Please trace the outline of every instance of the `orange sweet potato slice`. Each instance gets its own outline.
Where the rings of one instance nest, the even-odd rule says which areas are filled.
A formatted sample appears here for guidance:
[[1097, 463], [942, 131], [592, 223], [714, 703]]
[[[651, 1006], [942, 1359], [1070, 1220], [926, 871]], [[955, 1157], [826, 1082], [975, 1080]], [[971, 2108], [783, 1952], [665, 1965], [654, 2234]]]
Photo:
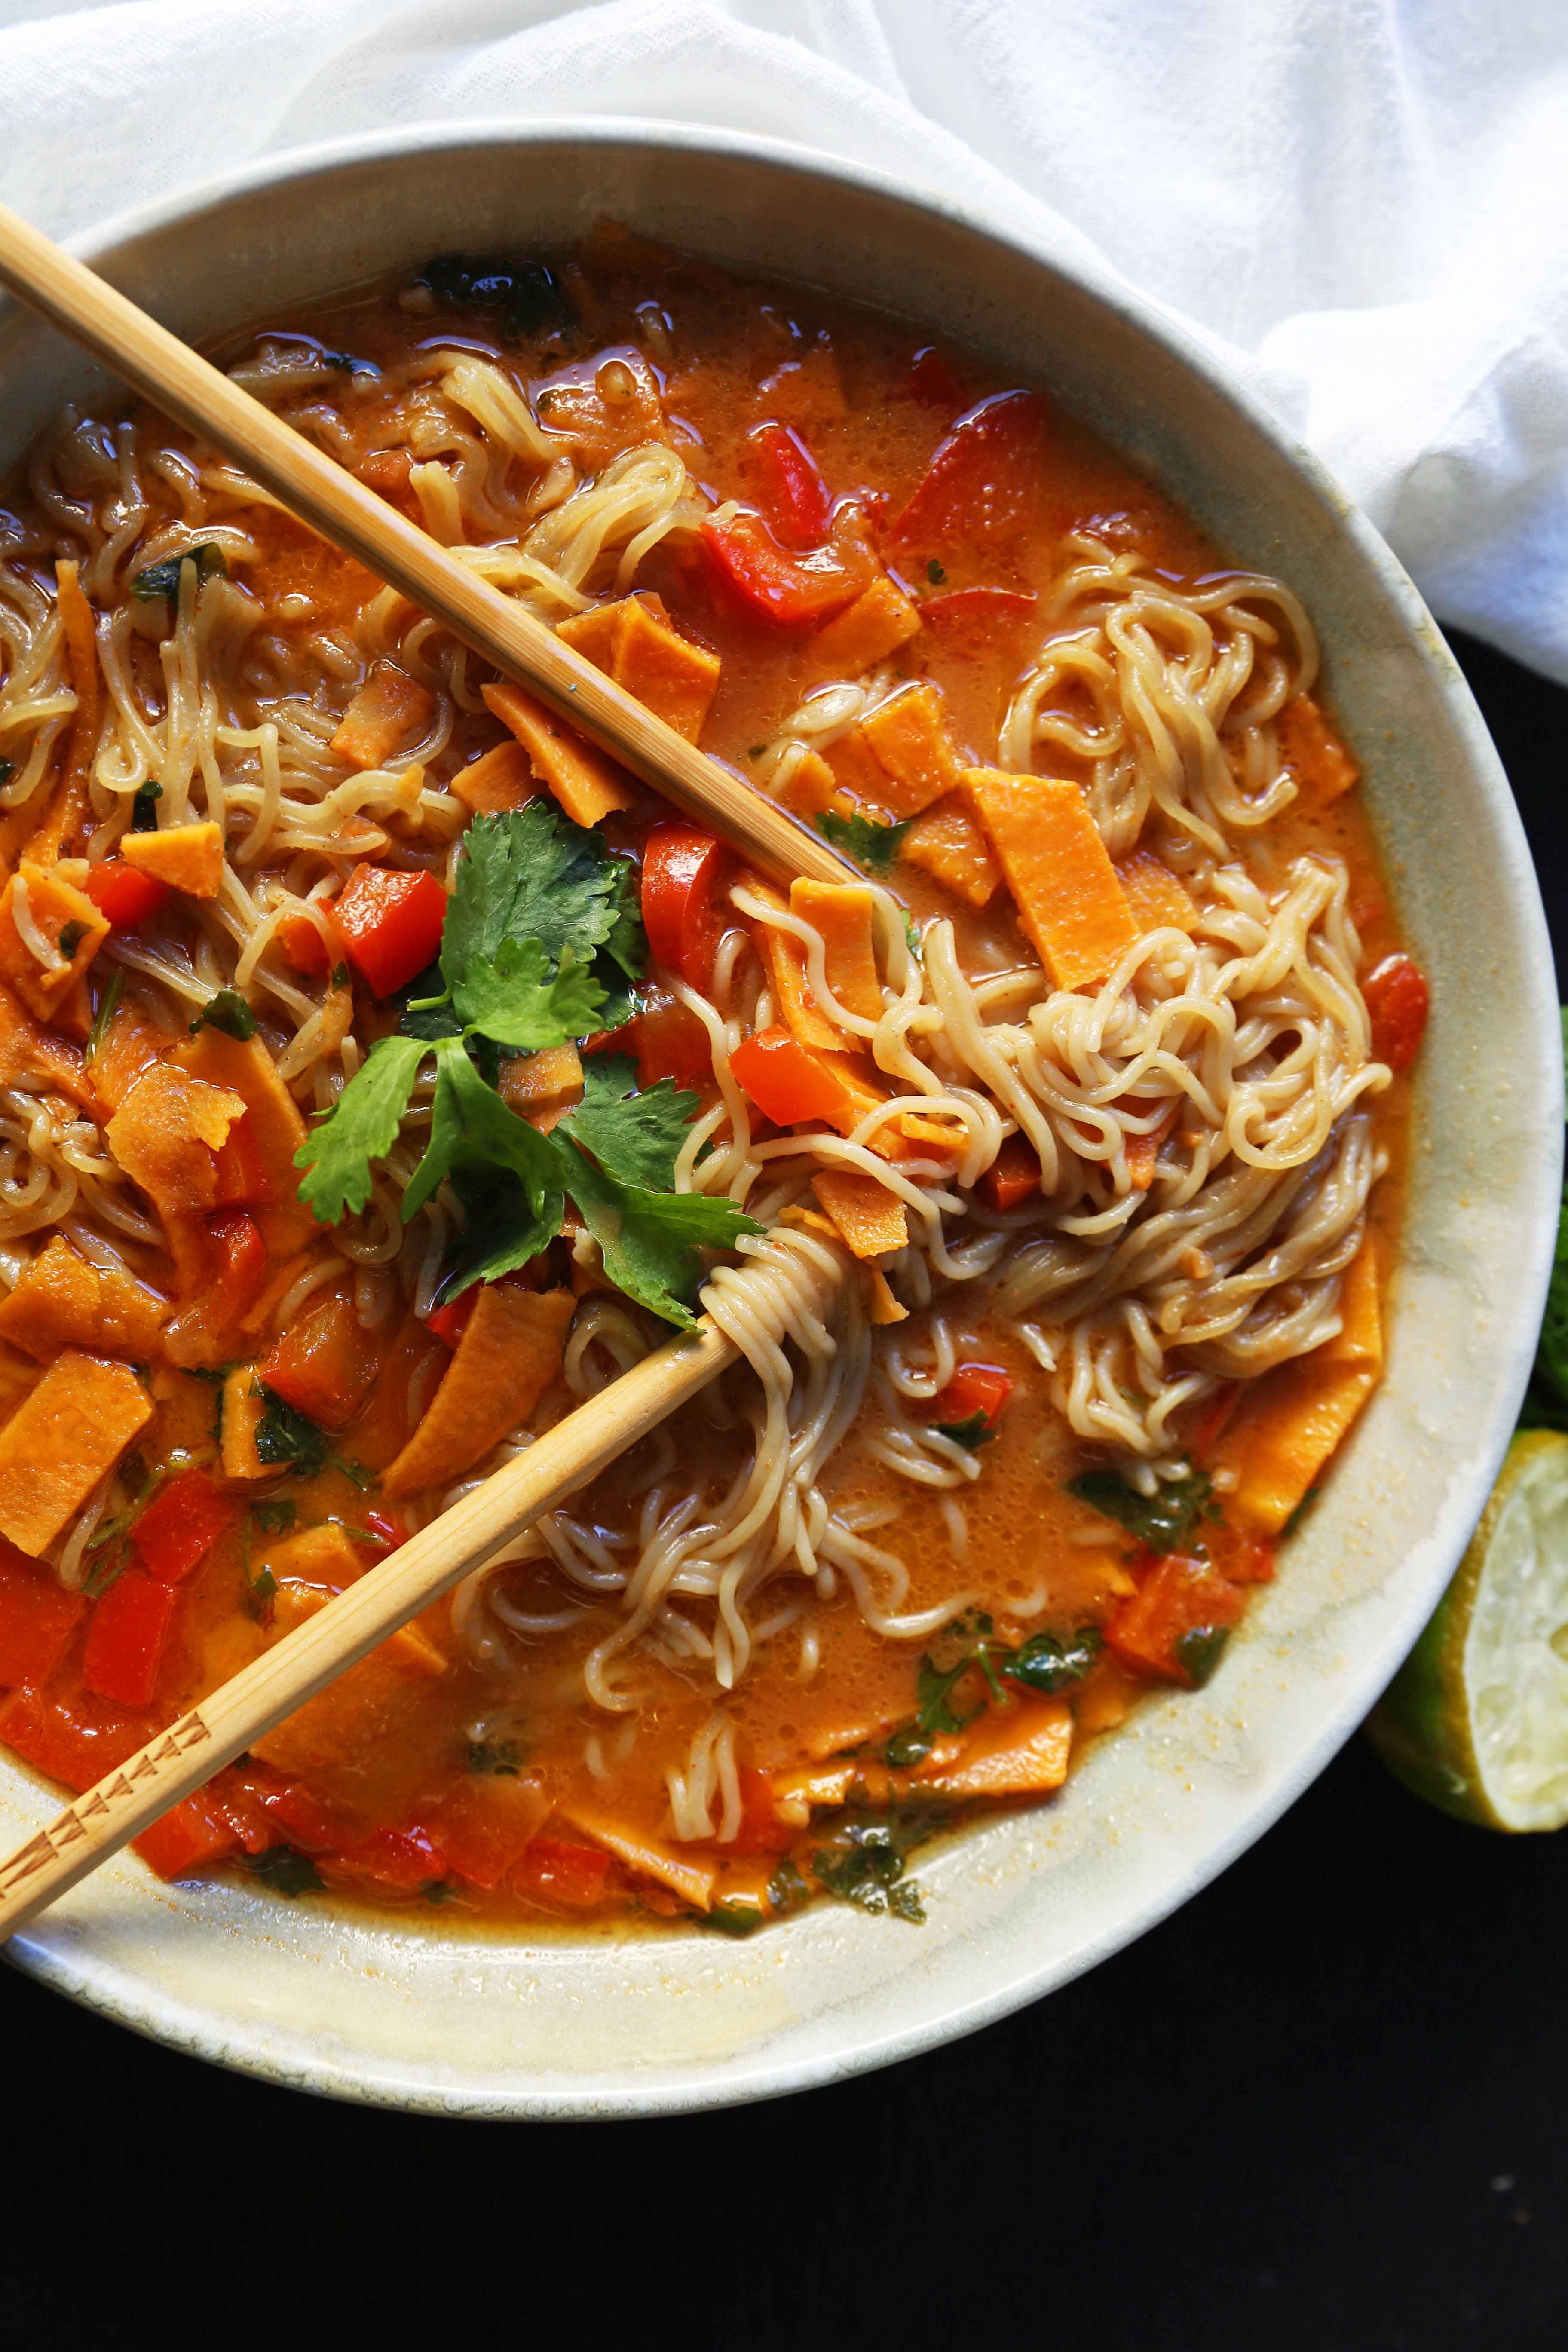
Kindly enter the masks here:
[[380, 767], [399, 743], [416, 728], [426, 724], [435, 707], [434, 698], [425, 687], [389, 661], [378, 659], [351, 702], [331, 742], [331, 751], [362, 772]]
[[521, 808], [539, 792], [529, 758], [521, 744], [514, 740], [494, 747], [469, 766], [458, 772], [451, 780], [450, 790], [475, 814], [504, 814]]
[[132, 867], [191, 898], [210, 900], [219, 897], [224, 867], [224, 835], [217, 823], [205, 820], [174, 825], [159, 831], [128, 832], [121, 838], [120, 853]]
[[963, 784], [1009, 883], [1022, 927], [1037, 950], [1054, 987], [1071, 990], [1098, 983], [1140, 935], [1132, 912], [1081, 793], [1072, 782], [973, 768], [963, 772]]
[[904, 839], [900, 854], [904, 860], [929, 873], [955, 896], [977, 908], [987, 905], [1002, 881], [1002, 869], [991, 849], [984, 829], [960, 793], [952, 794], [930, 808], [916, 821]]
[[922, 624], [918, 609], [885, 572], [813, 636], [806, 650], [805, 683], [834, 677], [854, 678], [885, 659], [918, 633]]
[[873, 1258], [905, 1246], [909, 1236], [905, 1205], [878, 1179], [859, 1170], [832, 1168], [818, 1171], [813, 1180], [813, 1191], [838, 1233], [858, 1258]]
[[0, 1086], [20, 1086], [28, 1090], [46, 1087], [67, 1094], [78, 1103], [90, 1104], [97, 1091], [79, 1049], [32, 1018], [11, 990], [0, 982]]
[[558, 1372], [576, 1300], [568, 1288], [536, 1293], [506, 1280], [483, 1285], [450, 1364], [426, 1415], [384, 1475], [384, 1491], [393, 1496], [448, 1484], [462, 1475], [529, 1415]]
[[0, 1532], [34, 1558], [44, 1553], [153, 1415], [153, 1401], [129, 1367], [87, 1352], [68, 1349], [60, 1354], [0, 1433]]
[[[0, 976], [41, 1023], [55, 1018], [86, 971], [110, 928], [93, 900], [61, 877], [56, 869], [24, 857], [0, 894]], [[41, 941], [47, 952], [42, 959], [36, 950]]]
[[721, 677], [720, 657], [677, 632], [653, 599], [633, 595], [560, 623], [556, 634], [689, 741], [699, 739]]
[[1140, 933], [1169, 926], [1191, 932], [1197, 920], [1197, 908], [1177, 877], [1152, 852], [1139, 850], [1117, 863], [1115, 867]]
[[874, 950], [874, 902], [871, 891], [866, 886], [828, 884], [803, 878], [792, 883], [790, 912], [819, 931], [825, 945], [825, 972], [831, 993], [850, 1012], [868, 1019], [879, 1019], [883, 1011], [882, 993]]
[[0, 1338], [44, 1362], [70, 1346], [146, 1360], [153, 1351], [170, 1307], [125, 1272], [91, 1265], [61, 1234], [55, 1234], [26, 1268], [12, 1291], [0, 1303]]
[[941, 692], [928, 682], [907, 687], [874, 709], [858, 730], [885, 776], [879, 798], [899, 818], [916, 816], [959, 784], [960, 764], [946, 733]]
[[1238, 1526], [1269, 1535], [1281, 1530], [1345, 1437], [1382, 1374], [1384, 1345], [1375, 1247], [1369, 1238], [1343, 1277], [1341, 1306], [1342, 1330], [1323, 1346], [1272, 1370], [1251, 1387], [1226, 1430], [1217, 1457], [1237, 1473], [1237, 1483], [1226, 1500], [1226, 1515]]
[[281, 1078], [262, 1037], [237, 1040], [209, 1022], [174, 1049], [169, 1060], [195, 1079], [239, 1097], [247, 1115], [247, 1131], [267, 1171], [272, 1200], [249, 1208], [271, 1257], [279, 1257], [302, 1247], [320, 1235], [321, 1227], [299, 1197], [300, 1174], [293, 1157], [307, 1135], [302, 1115]]
[[542, 702], [512, 685], [486, 686], [481, 689], [488, 708], [509, 728], [527, 753], [533, 772], [573, 821], [586, 828], [596, 824], [607, 814], [630, 808], [638, 797], [635, 783], [617, 764], [553, 717]]

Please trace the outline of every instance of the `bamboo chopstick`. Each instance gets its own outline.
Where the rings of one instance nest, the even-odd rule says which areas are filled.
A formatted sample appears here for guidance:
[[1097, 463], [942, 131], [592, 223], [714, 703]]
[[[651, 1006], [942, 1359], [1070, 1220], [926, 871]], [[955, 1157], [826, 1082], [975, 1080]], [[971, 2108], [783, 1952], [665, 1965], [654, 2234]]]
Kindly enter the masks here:
[[[161, 408], [205, 436], [295, 514], [448, 627], [454, 635], [777, 880], [862, 878], [820, 839], [695, 748], [185, 346], [14, 214], [0, 205], [0, 281]], [[571, 1414], [521, 1455], [142, 1748], [0, 1862], [0, 1941], [8, 1937], [245, 1748], [617, 1456], [736, 1359], [735, 1346], [705, 1318], [695, 1334], [673, 1339]]]
[[370, 569], [678, 806], [723, 836], [750, 862], [785, 885], [798, 876], [829, 882], [864, 879], [822, 839], [700, 751], [555, 637], [552, 631], [469, 570], [228, 378], [16, 215], [0, 205], [0, 284], [93, 353], [106, 366], [170, 415], [204, 436], [311, 529]]

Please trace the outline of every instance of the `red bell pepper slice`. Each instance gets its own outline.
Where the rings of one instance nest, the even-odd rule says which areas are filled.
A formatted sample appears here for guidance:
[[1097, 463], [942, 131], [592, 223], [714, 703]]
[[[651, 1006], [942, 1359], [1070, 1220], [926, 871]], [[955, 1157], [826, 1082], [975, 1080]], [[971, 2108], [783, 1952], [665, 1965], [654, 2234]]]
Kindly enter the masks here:
[[172, 1808], [132, 1842], [135, 1849], [163, 1880], [175, 1880], [241, 1850], [243, 1842], [237, 1831], [210, 1790], [205, 1790]]
[[46, 1681], [62, 1658], [86, 1604], [81, 1592], [67, 1592], [47, 1570], [40, 1569], [13, 1546], [0, 1538], [0, 1685], [35, 1687]]
[[721, 887], [728, 860], [727, 847], [704, 829], [684, 823], [664, 823], [654, 827], [644, 846], [640, 887], [642, 917], [654, 962], [703, 995], [710, 992], [715, 954], [730, 919]]
[[443, 1849], [426, 1829], [416, 1825], [402, 1830], [381, 1828], [339, 1851], [331, 1858], [354, 1874], [397, 1891], [413, 1891], [446, 1877], [448, 1861]]
[[631, 1042], [637, 1063], [639, 1087], [647, 1088], [665, 1077], [688, 1089], [710, 1088], [713, 1083], [712, 1045], [708, 1031], [698, 1016], [657, 988], [649, 992], [633, 1027]]
[[146, 1727], [117, 1718], [110, 1723], [79, 1719], [61, 1706], [26, 1689], [17, 1689], [0, 1713], [0, 1742], [35, 1769], [77, 1792], [89, 1788], [138, 1750], [146, 1738]]
[[290, 1406], [322, 1429], [335, 1430], [343, 1427], [358, 1410], [375, 1378], [379, 1359], [374, 1341], [361, 1325], [351, 1297], [338, 1291], [306, 1312], [271, 1349], [259, 1366], [261, 1381]]
[[1240, 1400], [1242, 1391], [1240, 1382], [1223, 1383], [1209, 1400], [1194, 1431], [1189, 1448], [1193, 1460], [1201, 1467], [1206, 1467], [1222, 1435]]
[[940, 444], [922, 479], [889, 528], [890, 542], [907, 549], [931, 549], [984, 542], [1011, 536], [1029, 520], [1037, 504], [1042, 481], [1046, 407], [1041, 394], [1014, 390], [989, 396], [963, 416]]
[[932, 406], [956, 410], [963, 401], [963, 389], [949, 360], [938, 346], [929, 345], [917, 352], [910, 368], [908, 379], [909, 389], [915, 398]]
[[1429, 1014], [1430, 992], [1425, 975], [1408, 955], [1400, 950], [1384, 958], [1363, 982], [1363, 992], [1370, 1013], [1373, 1055], [1397, 1072], [1410, 1067], [1421, 1043]]
[[455, 1351], [475, 1307], [481, 1286], [476, 1282], [455, 1299], [431, 1313], [426, 1318], [426, 1328], [443, 1345]]
[[701, 538], [715, 566], [745, 606], [763, 620], [782, 628], [823, 621], [862, 592], [868, 576], [863, 568], [847, 569], [830, 547], [802, 557], [781, 546], [759, 514], [740, 512], [722, 523], [710, 517], [701, 525]]
[[950, 1380], [924, 1409], [932, 1421], [944, 1424], [963, 1424], [979, 1414], [988, 1428], [994, 1426], [1014, 1386], [1011, 1377], [999, 1367], [975, 1361], [959, 1363]]
[[238, 1517], [238, 1505], [216, 1488], [205, 1472], [194, 1466], [174, 1475], [132, 1526], [131, 1541], [150, 1573], [168, 1584], [177, 1583], [192, 1571]]
[[522, 1895], [571, 1908], [589, 1908], [603, 1899], [612, 1860], [604, 1850], [538, 1836], [530, 1844], [511, 1874], [512, 1887]]
[[1104, 1627], [1107, 1644], [1124, 1664], [1139, 1672], [1190, 1688], [1200, 1686], [1213, 1672], [1231, 1629], [1243, 1614], [1246, 1595], [1238, 1585], [1219, 1573], [1207, 1560], [1173, 1553], [1159, 1557], [1144, 1555], [1148, 1564], [1136, 1593], [1120, 1601]]
[[253, 1130], [248, 1111], [235, 1122], [217, 1155], [217, 1175], [215, 1206], [223, 1209], [270, 1203], [275, 1197], [270, 1173]]
[[177, 1597], [170, 1585], [134, 1568], [122, 1571], [96, 1603], [89, 1629], [82, 1675], [89, 1689], [121, 1706], [138, 1709], [147, 1707], [153, 1700]]
[[794, 429], [773, 420], [755, 428], [747, 438], [742, 464], [749, 485], [759, 501], [775, 537], [787, 547], [799, 550], [819, 546], [827, 536], [833, 510], [833, 499], [814, 457]]
[[247, 1213], [237, 1210], [207, 1219], [207, 1231], [216, 1248], [218, 1264], [215, 1282], [219, 1288], [223, 1310], [230, 1319], [245, 1312], [259, 1295], [267, 1276], [267, 1253], [258, 1226]]
[[343, 942], [346, 955], [378, 997], [393, 994], [433, 961], [438, 952], [447, 907], [447, 894], [433, 875], [360, 865], [332, 906], [332, 921]]
[[138, 870], [123, 859], [112, 858], [92, 864], [81, 887], [115, 929], [135, 929], [156, 914], [171, 893], [168, 885]]
[[1005, 1139], [994, 1161], [981, 1179], [981, 1188], [991, 1206], [999, 1213], [1007, 1212], [1040, 1190], [1041, 1168], [1037, 1154], [1024, 1136], [1016, 1134]]
[[1033, 593], [983, 583], [923, 598], [920, 607], [922, 622], [948, 643], [977, 651], [991, 650], [1003, 642], [1035, 611], [1038, 599]]
[[836, 1076], [782, 1026], [773, 1026], [747, 1037], [731, 1055], [731, 1066], [736, 1080], [765, 1116], [781, 1126], [832, 1117], [843, 1103], [844, 1090]]

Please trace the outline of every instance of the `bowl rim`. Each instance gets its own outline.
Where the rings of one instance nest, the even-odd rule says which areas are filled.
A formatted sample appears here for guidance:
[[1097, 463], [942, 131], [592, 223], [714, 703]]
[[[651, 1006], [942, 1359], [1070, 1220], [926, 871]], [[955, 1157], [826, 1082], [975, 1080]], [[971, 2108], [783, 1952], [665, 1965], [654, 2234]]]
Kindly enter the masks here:
[[[1552, 952], [1533, 863], [1506, 776], [1468, 687], [1403, 565], [1325, 466], [1195, 332], [1088, 250], [1063, 250], [1042, 225], [1017, 226], [915, 180], [791, 139], [650, 117], [590, 114], [421, 121], [283, 150], [123, 210], [69, 236], [66, 249], [110, 276], [121, 250], [227, 202], [386, 158], [491, 148], [620, 147], [730, 158], [855, 188], [1009, 249], [1155, 343], [1248, 424], [1343, 535], [1391, 604], [1491, 809], [1495, 855], [1535, 986], [1522, 1013], [1555, 1039], [1557, 997]], [[1066, 1956], [1011, 1970], [987, 1991], [913, 2025], [849, 2037], [840, 2049], [791, 2061], [709, 2059], [681, 2088], [638, 2084], [632, 2067], [616, 2092], [486, 2094], [381, 2067], [370, 2074], [325, 2051], [282, 2063], [265, 2031], [214, 2021], [149, 1984], [139, 2000], [101, 1980], [71, 1936], [53, 1945], [19, 1936], [6, 1957], [50, 1987], [146, 2036], [259, 2078], [361, 2103], [474, 2118], [610, 2119], [692, 2112], [792, 2094], [898, 2062], [994, 2022], [1090, 1969], [1173, 1914], [1270, 1828], [1344, 1745], [1421, 1628], [1455, 1565], [1457, 1550], [1406, 1595], [1374, 1667], [1347, 1674], [1338, 1696], [1268, 1791], [1180, 1877], [1128, 1908]], [[1533, 1217], [1516, 1236], [1518, 1284], [1502, 1314], [1510, 1337], [1491, 1340], [1501, 1376], [1490, 1418], [1481, 1424], [1459, 1492], [1471, 1520], [1478, 1516], [1505, 1452], [1531, 1363], [1554, 1238], [1561, 1167], [1542, 1171]], [[1547, 1054], [1542, 1123], [1562, 1136], [1562, 1062], [1556, 1050]]]

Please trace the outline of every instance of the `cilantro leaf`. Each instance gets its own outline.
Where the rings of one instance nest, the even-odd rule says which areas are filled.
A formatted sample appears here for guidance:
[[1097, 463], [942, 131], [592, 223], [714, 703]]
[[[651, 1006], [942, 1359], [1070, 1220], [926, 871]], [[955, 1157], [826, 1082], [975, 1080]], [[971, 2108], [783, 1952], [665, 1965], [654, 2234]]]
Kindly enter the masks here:
[[330, 1110], [321, 1118], [295, 1155], [295, 1164], [307, 1171], [300, 1189], [300, 1198], [322, 1224], [336, 1224], [346, 1213], [362, 1212], [372, 1196], [372, 1163], [384, 1157], [395, 1144], [420, 1066], [431, 1048], [425, 1039], [393, 1036], [379, 1040]]
[[289, 1898], [322, 1890], [323, 1882], [311, 1858], [285, 1844], [279, 1844], [255, 1855], [241, 1858], [241, 1867], [273, 1892]]
[[1082, 1626], [1064, 1640], [1044, 1632], [1032, 1635], [1001, 1663], [1004, 1675], [1035, 1691], [1055, 1696], [1084, 1678], [1095, 1664], [1102, 1650], [1102, 1637], [1097, 1626]]
[[461, 1034], [463, 1024], [453, 1010], [439, 962], [431, 962], [399, 992], [394, 1000], [398, 1009], [398, 1034], [433, 1043], [439, 1037]]
[[198, 584], [216, 575], [226, 575], [227, 567], [222, 548], [215, 542], [205, 542], [146, 568], [133, 575], [131, 584], [132, 597], [140, 602], [172, 601], [178, 599], [181, 566], [187, 562], [194, 563]]
[[254, 1433], [257, 1459], [269, 1468], [287, 1468], [301, 1477], [318, 1475], [327, 1462], [327, 1440], [322, 1431], [263, 1383], [258, 1383], [265, 1408]]
[[675, 1182], [675, 1164], [690, 1122], [700, 1108], [699, 1097], [678, 1089], [669, 1078], [638, 1092], [635, 1065], [626, 1057], [595, 1055], [585, 1059], [584, 1100], [561, 1121], [561, 1130], [625, 1181], [668, 1192]]
[[697, 1319], [691, 1308], [703, 1271], [699, 1250], [730, 1248], [742, 1234], [758, 1234], [766, 1230], [728, 1201], [693, 1193], [679, 1194], [621, 1182], [574, 1144], [560, 1147], [571, 1159], [563, 1172], [567, 1189], [591, 1234], [599, 1244], [608, 1277], [618, 1288], [669, 1322], [689, 1329]]
[[846, 815], [828, 809], [816, 818], [817, 828], [830, 844], [869, 873], [886, 874], [900, 853], [913, 819], [884, 825], [856, 812]]
[[531, 1212], [548, 1229], [545, 1240], [558, 1231], [563, 1210], [557, 1154], [549, 1139], [512, 1111], [476, 1069], [459, 1038], [439, 1038], [432, 1049], [437, 1056], [437, 1073], [428, 1147], [404, 1196], [403, 1219], [409, 1222], [447, 1175], [460, 1171], [510, 1171], [522, 1182]]
[[588, 965], [576, 962], [569, 949], [552, 977], [549, 972], [543, 950], [538, 940], [504, 940], [494, 959], [474, 958], [452, 990], [453, 1011], [465, 1028], [478, 1031], [497, 1045], [521, 1053], [541, 1050], [592, 1032], [606, 994]]
[[632, 950], [628, 924], [628, 865], [612, 855], [595, 835], [570, 823], [540, 796], [514, 813], [477, 818], [469, 826], [443, 930], [439, 966], [454, 998], [468, 968], [478, 961], [494, 962], [505, 940], [537, 941], [547, 964], [557, 967], [569, 952], [578, 963], [588, 964], [598, 948], [609, 944], [624, 971]]
[[1067, 1490], [1128, 1530], [1152, 1551], [1161, 1555], [1177, 1549], [1201, 1518], [1219, 1516], [1212, 1499], [1212, 1482], [1205, 1473], [1194, 1470], [1180, 1480], [1158, 1483], [1154, 1493], [1146, 1496], [1112, 1470], [1101, 1468], [1081, 1474], [1068, 1480]]
[[465, 1224], [440, 1286], [437, 1303], [446, 1306], [479, 1281], [492, 1281], [526, 1265], [550, 1244], [560, 1228], [560, 1210], [552, 1206], [560, 1197], [551, 1193], [541, 1210], [534, 1210], [525, 1185], [514, 1172], [507, 1170], [485, 1173], [476, 1171], [457, 1171], [451, 1181], [465, 1211]]
[[211, 1025], [237, 1042], [247, 1042], [257, 1034], [258, 1024], [254, 1012], [242, 995], [233, 988], [226, 987], [217, 991], [189, 1024], [189, 1033], [194, 1035], [205, 1025]]
[[974, 1453], [995, 1437], [996, 1431], [992, 1422], [982, 1409], [978, 1409], [961, 1423], [933, 1424], [938, 1433]]

